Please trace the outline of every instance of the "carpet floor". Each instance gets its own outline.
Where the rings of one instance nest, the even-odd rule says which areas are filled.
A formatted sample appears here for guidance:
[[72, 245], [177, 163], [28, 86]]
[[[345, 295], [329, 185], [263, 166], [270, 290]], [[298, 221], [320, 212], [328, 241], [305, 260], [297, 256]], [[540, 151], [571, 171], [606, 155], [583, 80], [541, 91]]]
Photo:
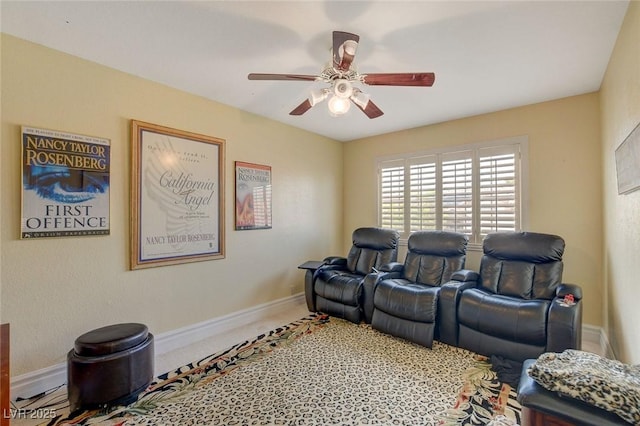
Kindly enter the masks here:
[[160, 376], [130, 405], [63, 415], [45, 424], [56, 425], [331, 425], [485, 425], [497, 417], [509, 424], [520, 424], [520, 407], [515, 398], [515, 389], [498, 381], [487, 359], [466, 350], [435, 342], [433, 348], [429, 349], [379, 332], [370, 327], [320, 315], [312, 315]]

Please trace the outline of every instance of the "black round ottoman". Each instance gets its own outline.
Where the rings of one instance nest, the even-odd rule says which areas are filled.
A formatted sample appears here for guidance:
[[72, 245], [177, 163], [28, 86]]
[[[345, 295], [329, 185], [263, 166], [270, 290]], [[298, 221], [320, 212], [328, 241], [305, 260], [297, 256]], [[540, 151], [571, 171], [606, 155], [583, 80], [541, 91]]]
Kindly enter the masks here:
[[149, 385], [154, 375], [154, 361], [153, 336], [144, 324], [132, 323], [123, 323], [104, 327], [87, 332], [76, 339], [74, 347], [67, 355], [68, 398], [71, 412], [109, 405], [125, 405], [134, 401], [139, 393]]

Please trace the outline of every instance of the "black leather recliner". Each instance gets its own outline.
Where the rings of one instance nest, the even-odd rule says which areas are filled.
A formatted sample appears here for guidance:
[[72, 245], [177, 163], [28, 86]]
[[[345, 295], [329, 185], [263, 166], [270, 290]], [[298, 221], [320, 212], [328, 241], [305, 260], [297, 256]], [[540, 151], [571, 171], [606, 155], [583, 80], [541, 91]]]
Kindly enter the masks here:
[[317, 269], [309, 286], [304, 287], [308, 297], [317, 311], [358, 323], [362, 320], [362, 283], [366, 275], [385, 264], [397, 261], [397, 255], [399, 234], [395, 230], [368, 227], [356, 229], [352, 235], [353, 244], [346, 258], [333, 256], [324, 259], [325, 265]]
[[437, 315], [438, 297], [441, 285], [449, 281], [454, 272], [464, 268], [468, 238], [460, 233], [437, 231], [419, 231], [411, 234], [408, 240], [408, 250], [404, 264], [394, 263], [384, 266], [381, 273], [368, 275], [364, 282], [365, 295], [373, 294], [373, 302], [370, 297], [365, 297], [365, 301], [371, 303], [365, 306], [365, 320], [370, 314], [372, 327], [377, 330], [432, 348]]
[[[487, 356], [496, 355], [519, 361], [536, 357], [545, 352], [560, 352], [566, 349], [579, 349], [581, 344], [582, 296], [581, 286], [562, 283], [564, 241], [560, 236], [526, 232], [493, 233], [485, 237], [483, 244], [484, 255], [481, 261], [479, 274], [468, 270], [455, 273], [451, 281], [442, 286], [439, 303], [439, 340]], [[567, 294], [573, 295], [574, 304], [569, 306], [562, 301]]]

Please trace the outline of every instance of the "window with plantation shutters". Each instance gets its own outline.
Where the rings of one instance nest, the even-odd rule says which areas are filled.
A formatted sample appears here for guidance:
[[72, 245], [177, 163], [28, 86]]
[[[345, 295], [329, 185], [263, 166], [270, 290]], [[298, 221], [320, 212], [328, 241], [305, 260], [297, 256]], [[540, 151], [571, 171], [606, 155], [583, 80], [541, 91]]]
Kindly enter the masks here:
[[454, 149], [404, 155], [378, 160], [379, 192], [379, 226], [395, 229], [406, 239], [412, 232], [423, 230], [442, 230], [460, 232], [469, 236], [471, 248], [479, 247], [484, 237], [491, 232], [521, 230], [525, 211], [522, 204], [524, 187], [522, 172], [526, 163], [527, 141], [526, 136], [506, 140], [465, 146]]

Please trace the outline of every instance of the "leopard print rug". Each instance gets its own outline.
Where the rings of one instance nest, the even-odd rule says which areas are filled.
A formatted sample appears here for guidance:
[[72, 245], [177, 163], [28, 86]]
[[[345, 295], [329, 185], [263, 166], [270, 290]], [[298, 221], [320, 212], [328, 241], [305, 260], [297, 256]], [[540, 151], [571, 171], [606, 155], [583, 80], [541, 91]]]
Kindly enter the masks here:
[[469, 425], [486, 424], [496, 417], [506, 418], [517, 424], [520, 419], [520, 407], [516, 401], [514, 390], [498, 381], [487, 360], [466, 350], [434, 342], [433, 348], [429, 349], [379, 332], [370, 327], [320, 315], [314, 315], [223, 351], [158, 377], [133, 405], [100, 411], [89, 411], [50, 423], [60, 425], [257, 425]]

